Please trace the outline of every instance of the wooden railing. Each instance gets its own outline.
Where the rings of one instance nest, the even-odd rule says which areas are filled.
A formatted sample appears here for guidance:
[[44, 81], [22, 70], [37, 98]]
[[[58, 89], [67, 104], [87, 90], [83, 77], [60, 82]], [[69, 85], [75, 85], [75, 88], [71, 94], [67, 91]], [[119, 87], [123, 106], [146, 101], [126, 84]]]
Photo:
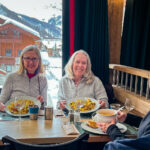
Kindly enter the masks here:
[[144, 115], [150, 110], [150, 99], [149, 92], [150, 88], [149, 84], [150, 78], [150, 71], [139, 69], [122, 65], [112, 64], [111, 65], [110, 63], [109, 68], [113, 70], [113, 86], [114, 92], [116, 99], [123, 103], [124, 103], [126, 98], [127, 98], [131, 99], [132, 103], [135, 107], [135, 109]]

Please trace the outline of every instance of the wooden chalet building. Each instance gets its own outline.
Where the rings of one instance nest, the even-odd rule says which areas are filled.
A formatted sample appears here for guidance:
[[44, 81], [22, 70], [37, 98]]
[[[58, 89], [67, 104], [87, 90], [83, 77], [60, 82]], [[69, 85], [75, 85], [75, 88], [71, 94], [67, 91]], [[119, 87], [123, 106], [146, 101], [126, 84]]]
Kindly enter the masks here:
[[28, 45], [35, 45], [35, 41], [39, 40], [40, 38], [40, 36], [38, 32], [16, 21], [4, 16], [0, 15], [0, 69], [2, 69], [7, 72], [11, 72], [16, 70], [18, 66], [19, 62], [19, 57], [23, 48]]

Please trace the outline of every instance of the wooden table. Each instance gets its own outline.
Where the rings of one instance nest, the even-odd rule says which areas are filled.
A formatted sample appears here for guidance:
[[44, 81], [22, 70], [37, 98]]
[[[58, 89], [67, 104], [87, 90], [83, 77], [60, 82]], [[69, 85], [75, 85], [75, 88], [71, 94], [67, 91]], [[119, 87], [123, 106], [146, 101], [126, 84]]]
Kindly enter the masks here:
[[[44, 143], [58, 143], [67, 141], [72, 139], [78, 136], [79, 135], [66, 135], [62, 127], [62, 123], [60, 118], [56, 118], [54, 117], [53, 121], [49, 120], [45, 120], [42, 118], [37, 119], [39, 120], [25, 120], [17, 121], [19, 120], [5, 121], [0, 120], [0, 144], [2, 144], [1, 138], [7, 135], [8, 135], [14, 138], [27, 143], [39, 144]], [[105, 136], [94, 135], [96, 136], [90, 136], [89, 141], [90, 142], [99, 142], [110, 141], [111, 139], [107, 136], [103, 135]]]
[[[61, 118], [57, 118], [53, 117], [53, 121], [49, 120], [44, 120], [44, 118], [45, 117], [41, 116], [37, 119], [39, 120], [28, 120], [30, 119], [25, 120], [17, 121], [19, 120], [14, 120], [8, 121], [0, 120], [0, 146], [2, 143], [1, 138], [7, 135], [8, 135], [23, 142], [28, 143], [36, 144], [53, 143], [59, 143], [67, 141], [72, 139], [78, 136], [79, 135], [67, 135], [64, 131], [62, 127], [62, 122]], [[90, 135], [89, 139], [87, 140], [90, 142], [107, 142], [111, 140], [109, 136], [105, 135], [98, 135], [94, 134], [96, 135]], [[131, 137], [135, 137], [135, 135], [131, 135]], [[87, 120], [85, 119], [81, 120], [83, 121]], [[81, 131], [84, 132], [84, 130]]]

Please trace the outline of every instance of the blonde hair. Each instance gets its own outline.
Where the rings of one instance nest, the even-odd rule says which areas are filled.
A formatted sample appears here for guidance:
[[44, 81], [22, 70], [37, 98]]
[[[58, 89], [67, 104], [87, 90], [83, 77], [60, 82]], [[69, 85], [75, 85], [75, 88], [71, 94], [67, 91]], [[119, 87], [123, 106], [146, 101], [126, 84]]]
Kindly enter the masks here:
[[36, 74], [41, 73], [43, 73], [44, 72], [43, 67], [42, 60], [41, 56], [40, 51], [37, 47], [33, 45], [28, 45], [30, 46], [25, 47], [21, 53], [20, 59], [20, 63], [19, 68], [17, 72], [20, 74], [23, 74], [25, 70], [23, 62], [23, 56], [26, 52], [31, 51], [33, 51], [38, 55], [39, 59], [39, 65], [36, 71]]
[[83, 50], [79, 50], [75, 52], [71, 57], [65, 67], [65, 72], [68, 77], [73, 80], [74, 78], [73, 67], [73, 63], [75, 58], [77, 54], [84, 54], [86, 56], [87, 60], [87, 68], [85, 74], [84, 73], [83, 78], [85, 78], [87, 84], [91, 83], [94, 79], [94, 75], [91, 69], [91, 63], [90, 58], [88, 54], [88, 53]]

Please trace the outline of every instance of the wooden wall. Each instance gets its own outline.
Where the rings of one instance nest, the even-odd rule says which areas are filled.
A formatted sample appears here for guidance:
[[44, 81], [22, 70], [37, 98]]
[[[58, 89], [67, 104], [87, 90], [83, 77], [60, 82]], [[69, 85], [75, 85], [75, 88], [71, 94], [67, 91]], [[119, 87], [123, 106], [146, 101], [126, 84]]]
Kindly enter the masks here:
[[[0, 31], [3, 30], [7, 29], [8, 30], [8, 34], [4, 36], [3, 35], [0, 41], [0, 56], [5, 56], [5, 53], [6, 49], [11, 49], [12, 51], [12, 57], [18, 57], [18, 50], [22, 50], [25, 46], [30, 45], [34, 45], [36, 40], [39, 40], [39, 37], [35, 36], [35, 35], [12, 24], [7, 24], [5, 25], [1, 27], [0, 26]], [[13, 32], [14, 30], [19, 31], [19, 35], [18, 37], [14, 36]]]
[[[109, 62], [111, 64], [120, 64], [121, 45], [121, 41], [122, 27], [123, 14], [123, 10], [125, 5], [126, 0], [108, 0], [108, 18], [109, 34], [109, 47], [110, 51]], [[112, 82], [112, 70], [110, 70], [109, 81], [111, 84]]]
[[121, 41], [122, 24], [123, 13], [123, 9], [125, 2], [124, 0], [108, 0], [108, 15], [109, 31], [109, 39], [110, 55], [110, 64], [120, 64], [120, 57]]

